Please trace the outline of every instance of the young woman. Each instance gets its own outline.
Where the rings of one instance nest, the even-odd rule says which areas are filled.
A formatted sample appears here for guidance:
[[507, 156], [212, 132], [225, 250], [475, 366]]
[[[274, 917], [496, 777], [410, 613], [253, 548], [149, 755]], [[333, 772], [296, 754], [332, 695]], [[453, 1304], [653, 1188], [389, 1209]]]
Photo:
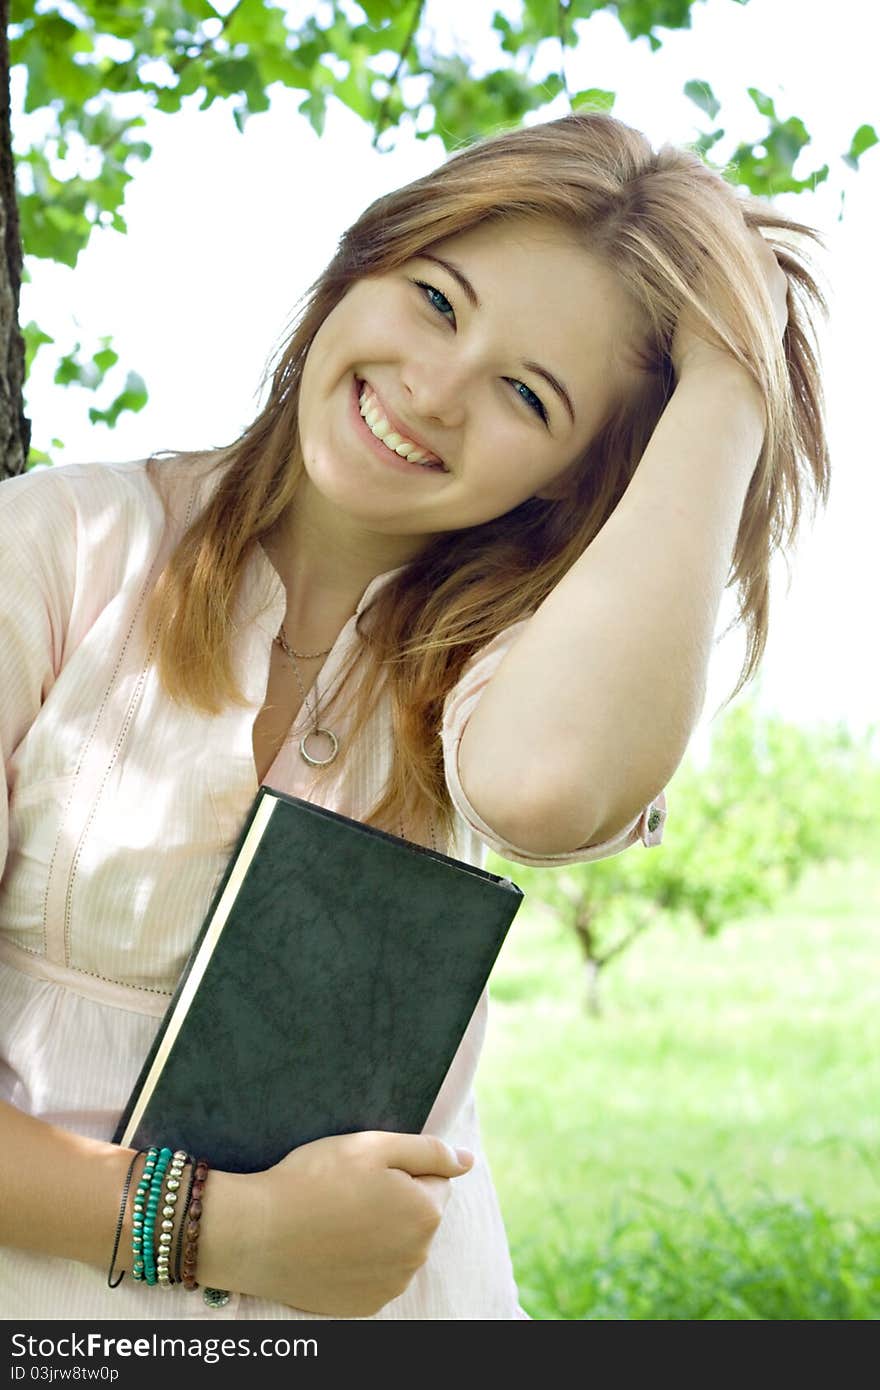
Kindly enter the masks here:
[[[308, 1143], [262, 1174], [209, 1173], [203, 1197], [196, 1282], [230, 1292], [210, 1302], [178, 1282], [155, 1290], [129, 1277], [111, 1291], [106, 1277], [119, 1213], [123, 1213], [118, 1268], [131, 1268], [133, 1202], [121, 1196], [132, 1159], [134, 1193], [145, 1161], [109, 1141], [244, 819], [262, 782], [482, 866], [488, 845], [514, 861], [551, 866], [591, 860], [662, 838], [666, 783], [680, 761], [703, 702], [713, 632], [725, 584], [735, 584], [749, 645], [738, 689], [755, 673], [767, 638], [770, 552], [792, 541], [804, 500], [827, 494], [828, 466], [811, 312], [825, 307], [802, 250], [807, 229], [733, 188], [689, 151], [661, 148], [606, 115], [578, 115], [483, 141], [370, 207], [341, 240], [279, 362], [266, 406], [238, 441], [213, 453], [27, 473], [0, 486], [0, 730], [8, 787], [0, 830], [0, 1303], [6, 1317], [511, 1319], [521, 1315], [501, 1216], [480, 1140], [472, 1087], [487, 1019], [483, 995], [422, 1135], [367, 1132]], [[182, 1216], [170, 1198], [170, 1233], [176, 1243]]]

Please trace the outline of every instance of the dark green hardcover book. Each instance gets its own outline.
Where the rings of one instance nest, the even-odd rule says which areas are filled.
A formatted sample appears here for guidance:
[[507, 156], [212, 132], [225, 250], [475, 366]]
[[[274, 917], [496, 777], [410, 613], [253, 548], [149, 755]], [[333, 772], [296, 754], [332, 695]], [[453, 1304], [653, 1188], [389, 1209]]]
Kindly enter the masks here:
[[324, 1136], [367, 1130], [421, 1133], [524, 894], [513, 882], [264, 785], [257, 796], [113, 1139], [136, 1149], [159, 1143], [204, 1156], [214, 1167], [243, 1173], [269, 1168], [294, 1148]]

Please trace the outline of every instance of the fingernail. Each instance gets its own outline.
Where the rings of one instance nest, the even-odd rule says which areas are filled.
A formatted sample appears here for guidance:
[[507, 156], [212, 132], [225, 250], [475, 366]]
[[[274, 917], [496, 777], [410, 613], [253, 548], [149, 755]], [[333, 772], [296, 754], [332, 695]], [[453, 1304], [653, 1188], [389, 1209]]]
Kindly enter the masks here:
[[459, 1162], [463, 1166], [468, 1166], [474, 1162], [474, 1154], [469, 1150], [465, 1148], [456, 1148], [455, 1152]]

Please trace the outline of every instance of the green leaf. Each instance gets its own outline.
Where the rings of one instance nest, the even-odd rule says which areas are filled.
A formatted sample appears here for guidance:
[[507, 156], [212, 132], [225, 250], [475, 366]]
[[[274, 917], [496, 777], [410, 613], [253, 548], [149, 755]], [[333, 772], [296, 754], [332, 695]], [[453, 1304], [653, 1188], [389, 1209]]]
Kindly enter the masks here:
[[722, 127], [712, 132], [708, 133], [704, 132], [700, 134], [696, 140], [692, 142], [689, 147], [696, 151], [700, 156], [706, 159], [710, 151], [719, 140], [723, 138], [725, 131]]
[[120, 393], [107, 409], [103, 410], [93, 407], [88, 410], [91, 423], [102, 423], [111, 428], [115, 426], [120, 414], [125, 411], [134, 412], [140, 411], [148, 400], [147, 388], [142, 378], [136, 372], [128, 372], [125, 389]]
[[259, 81], [259, 72], [252, 58], [231, 58], [223, 57], [211, 64], [207, 72], [208, 78], [221, 94], [232, 95], [244, 92], [251, 84]]
[[720, 110], [720, 104], [714, 95], [711, 87], [707, 82], [700, 80], [692, 80], [685, 84], [684, 90], [685, 94], [691, 100], [712, 119], [714, 120]]
[[747, 90], [750, 97], [760, 113], [773, 121], [777, 120], [774, 102], [770, 97], [762, 93], [757, 89], [750, 86]]
[[521, 30], [517, 30], [503, 13], [496, 11], [493, 17], [492, 26], [501, 36], [501, 50], [515, 56], [529, 39]]
[[41, 193], [19, 197], [19, 208], [24, 254], [46, 259], [51, 259], [74, 268], [79, 255], [87, 243], [91, 232], [91, 225], [85, 216], [69, 212], [63, 207], [52, 208], [47, 205]]
[[225, 40], [232, 46], [243, 44], [263, 49], [273, 46], [283, 47], [287, 43], [288, 33], [284, 11], [264, 0], [239, 0], [224, 31]]
[[863, 123], [854, 134], [849, 151], [843, 157], [844, 162], [852, 168], [857, 170], [859, 157], [868, 149], [877, 144], [880, 139], [872, 126]]
[[572, 110], [589, 109], [610, 111], [616, 99], [616, 93], [606, 90], [593, 88], [580, 91], [571, 97]]
[[367, 50], [362, 45], [351, 50], [349, 61], [349, 70], [345, 78], [336, 82], [334, 90], [337, 98], [363, 119], [369, 119], [375, 115], [377, 104], [371, 88], [376, 76], [369, 67]]
[[388, 22], [404, 13], [411, 15], [416, 0], [359, 0], [360, 7], [366, 15], [371, 24], [380, 25]]
[[319, 138], [323, 134], [326, 115], [326, 93], [322, 90], [317, 90], [310, 93], [299, 105], [298, 110], [306, 116]]
[[[653, 52], [662, 46], [661, 39], [654, 34], [654, 28], [679, 29], [691, 27], [691, 11], [694, 0], [618, 0], [614, 7], [618, 19], [630, 38], [648, 37]], [[608, 9], [607, 0], [589, 0], [589, 12]], [[579, 10], [578, 1], [574, 0], [573, 9]]]
[[35, 321], [31, 320], [22, 329], [25, 345], [25, 376], [29, 375], [35, 355], [43, 345], [54, 343], [54, 339], [40, 328]]
[[76, 354], [80, 349], [81, 345], [78, 341], [70, 352], [60, 358], [54, 377], [55, 384], [65, 386], [75, 383], [83, 384], [82, 378], [85, 370], [83, 364], [77, 361]]
[[108, 370], [118, 362], [119, 358], [118, 354], [111, 348], [106, 347], [93, 356], [93, 361], [103, 376]]

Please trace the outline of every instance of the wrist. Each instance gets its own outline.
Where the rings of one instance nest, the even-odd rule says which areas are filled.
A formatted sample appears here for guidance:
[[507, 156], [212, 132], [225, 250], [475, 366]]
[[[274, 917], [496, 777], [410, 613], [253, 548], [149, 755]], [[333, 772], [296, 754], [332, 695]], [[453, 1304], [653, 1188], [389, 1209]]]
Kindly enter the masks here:
[[254, 1256], [260, 1245], [260, 1211], [254, 1189], [254, 1175], [211, 1170], [206, 1185], [198, 1247], [197, 1280], [202, 1287], [211, 1287], [248, 1293], [252, 1289], [254, 1280]]
[[716, 397], [728, 405], [738, 405], [744, 410], [751, 410], [758, 413], [763, 424], [764, 416], [764, 404], [761, 390], [747, 369], [729, 354], [719, 352], [712, 355], [704, 354], [686, 360], [676, 371], [676, 382], [675, 391], [682, 389]]
[[678, 379], [671, 399], [686, 405], [692, 419], [699, 421], [700, 428], [735, 429], [737, 438], [742, 441], [742, 455], [750, 460], [753, 469], [761, 450], [766, 430], [766, 412], [762, 392], [749, 373], [731, 357], [719, 354], [719, 360], [698, 359], [683, 369]]
[[[147, 1152], [143, 1152], [134, 1160], [129, 1187], [122, 1210], [122, 1221], [116, 1255], [113, 1267], [113, 1278], [117, 1277], [120, 1270], [126, 1270], [131, 1278], [133, 1260], [134, 1208], [135, 1195], [146, 1164]], [[118, 1149], [119, 1160], [128, 1159], [122, 1171], [118, 1172], [116, 1185], [121, 1201], [125, 1178], [136, 1151], [132, 1149]]]

